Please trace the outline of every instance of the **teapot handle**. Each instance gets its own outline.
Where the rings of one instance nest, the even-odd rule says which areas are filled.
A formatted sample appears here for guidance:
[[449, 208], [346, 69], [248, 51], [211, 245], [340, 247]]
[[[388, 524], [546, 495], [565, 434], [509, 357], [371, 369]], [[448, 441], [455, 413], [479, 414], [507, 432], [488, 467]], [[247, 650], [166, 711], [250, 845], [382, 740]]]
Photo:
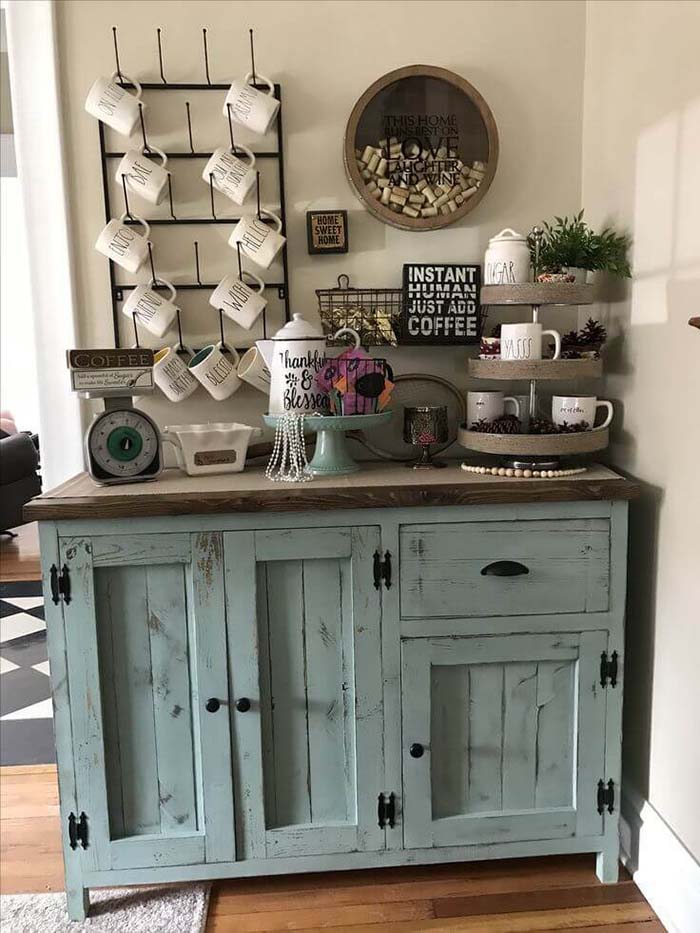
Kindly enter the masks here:
[[341, 327], [333, 336], [334, 340], [344, 334], [348, 334], [352, 335], [355, 341], [354, 348], [358, 348], [361, 343], [361, 339], [357, 331], [352, 328], [348, 327]]

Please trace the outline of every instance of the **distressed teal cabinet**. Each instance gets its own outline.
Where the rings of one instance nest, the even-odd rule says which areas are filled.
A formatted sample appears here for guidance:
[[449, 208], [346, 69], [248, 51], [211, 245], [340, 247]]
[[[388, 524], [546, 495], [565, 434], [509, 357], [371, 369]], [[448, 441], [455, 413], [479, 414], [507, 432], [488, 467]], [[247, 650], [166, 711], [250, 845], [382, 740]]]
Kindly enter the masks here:
[[58, 519], [41, 526], [68, 896], [72, 917], [84, 916], [89, 887], [278, 873], [578, 852], [597, 853], [600, 880], [616, 880], [627, 519], [627, 502], [604, 500], [559, 503], [135, 517]]

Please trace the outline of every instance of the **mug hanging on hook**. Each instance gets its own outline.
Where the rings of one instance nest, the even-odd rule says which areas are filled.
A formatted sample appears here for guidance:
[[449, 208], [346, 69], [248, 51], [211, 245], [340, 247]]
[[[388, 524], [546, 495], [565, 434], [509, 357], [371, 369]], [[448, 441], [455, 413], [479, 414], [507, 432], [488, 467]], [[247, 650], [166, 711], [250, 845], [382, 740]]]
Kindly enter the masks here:
[[[141, 101], [142, 89], [138, 81], [116, 71], [108, 78], [102, 76], [94, 82], [88, 94], [84, 110], [122, 135], [130, 136], [139, 121], [141, 109], [145, 106]], [[133, 85], [137, 93], [132, 94], [115, 79]]]
[[128, 150], [120, 161], [114, 178], [118, 182], [125, 178], [131, 191], [137, 194], [150, 204], [157, 205], [163, 202], [167, 192], [170, 173], [165, 169], [168, 159], [163, 151], [155, 147], [150, 147], [149, 152], [159, 157], [160, 164], [146, 157], [144, 148], [133, 148]]

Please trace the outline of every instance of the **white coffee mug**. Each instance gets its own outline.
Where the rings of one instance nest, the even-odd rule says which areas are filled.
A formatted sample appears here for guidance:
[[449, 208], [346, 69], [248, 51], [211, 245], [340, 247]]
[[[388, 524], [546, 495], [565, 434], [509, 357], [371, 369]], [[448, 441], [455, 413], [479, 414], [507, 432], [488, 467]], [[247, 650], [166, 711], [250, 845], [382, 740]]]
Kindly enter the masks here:
[[513, 407], [515, 416], [520, 418], [520, 404], [517, 398], [509, 396], [504, 396], [504, 392], [496, 391], [468, 391], [467, 396], [467, 424], [469, 428], [476, 422], [482, 420], [490, 422], [500, 417], [506, 413], [506, 406], [510, 403]]
[[139, 108], [142, 91], [141, 86], [137, 81], [121, 74], [121, 82], [132, 84], [137, 91], [134, 95], [114, 80], [119, 77], [118, 72], [114, 72], [109, 78], [101, 77], [94, 82], [88, 94], [85, 104], [86, 111], [118, 132], [127, 136], [131, 135], [139, 120]]
[[243, 253], [260, 267], [268, 269], [286, 242], [286, 238], [281, 234], [282, 224], [280, 218], [270, 211], [262, 210], [261, 214], [272, 219], [272, 224], [266, 223], [256, 215], [247, 215], [241, 218], [236, 225], [228, 241], [229, 245], [235, 250], [238, 242]]
[[210, 297], [209, 302], [215, 309], [220, 309], [231, 319], [245, 328], [250, 329], [267, 305], [267, 300], [262, 296], [266, 285], [260, 278], [251, 272], [242, 273], [251, 278], [258, 288], [253, 288], [236, 275], [229, 273], [221, 281]]
[[134, 273], [143, 265], [148, 255], [148, 237], [150, 233], [149, 224], [144, 220], [132, 214], [132, 218], [144, 227], [145, 233], [140, 235], [132, 226], [123, 223], [128, 214], [124, 213], [119, 220], [113, 219], [108, 222], [98, 237], [95, 246], [97, 250], [129, 272]]
[[238, 368], [238, 376], [264, 394], [269, 396], [271, 383], [271, 374], [265, 358], [257, 347], [253, 346], [247, 350], [241, 359]]
[[213, 398], [220, 401], [226, 399], [239, 389], [242, 383], [237, 374], [237, 367], [239, 360], [237, 352], [231, 348], [227, 348], [233, 360], [224, 354], [221, 342], [204, 347], [197, 352], [189, 362], [188, 367], [191, 374], [200, 382]]
[[223, 108], [224, 117], [229, 115], [229, 104], [232, 119], [256, 133], [262, 135], [267, 133], [276, 117], [281, 103], [274, 97], [274, 85], [269, 79], [259, 74], [255, 76], [258, 83], [267, 84], [268, 90], [264, 92], [248, 84], [253, 74], [248, 72], [243, 79], [238, 79], [233, 82], [227, 94]]
[[555, 351], [552, 359], [559, 359], [561, 352], [561, 336], [556, 330], [543, 330], [542, 325], [538, 323], [520, 323], [518, 324], [501, 324], [501, 336], [500, 351], [502, 360], [510, 360], [529, 361], [542, 359], [542, 343], [544, 335], [551, 335], [555, 341]]
[[[242, 205], [256, 182], [257, 175], [254, 168], [256, 161], [255, 156], [251, 150], [239, 144], [236, 148], [236, 154], [226, 147], [217, 148], [207, 163], [202, 173], [202, 178], [208, 185], [210, 181], [216, 189], [238, 205]], [[245, 155], [248, 161], [239, 156]]]
[[160, 204], [166, 196], [169, 173], [166, 169], [167, 157], [163, 151], [155, 147], [151, 146], [148, 151], [155, 153], [161, 160], [160, 165], [146, 156], [143, 149], [133, 148], [128, 150], [119, 163], [115, 177], [116, 182], [121, 185], [123, 175], [130, 189], [136, 193], [149, 203], [156, 205]]
[[[552, 396], [552, 421], [559, 426], [565, 423], [569, 425], [580, 424], [585, 421], [591, 430], [601, 430], [609, 426], [613, 417], [613, 407], [611, 402], [606, 400], [599, 400], [595, 397]], [[607, 415], [603, 423], [594, 427], [597, 408], [603, 408], [607, 410]]]
[[[187, 364], [177, 352], [177, 346], [160, 348], [155, 354], [153, 371], [155, 383], [169, 400], [173, 402], [180, 402], [189, 397], [197, 388], [199, 382], [191, 375]], [[183, 347], [192, 357], [193, 351], [188, 347]]]
[[171, 328], [177, 315], [178, 308], [174, 303], [177, 293], [175, 288], [168, 280], [160, 279], [158, 284], [163, 284], [170, 292], [169, 297], [162, 295], [151, 284], [143, 284], [135, 287], [123, 306], [123, 313], [130, 317], [136, 314], [138, 323], [143, 325], [152, 333], [159, 337], [163, 337]]

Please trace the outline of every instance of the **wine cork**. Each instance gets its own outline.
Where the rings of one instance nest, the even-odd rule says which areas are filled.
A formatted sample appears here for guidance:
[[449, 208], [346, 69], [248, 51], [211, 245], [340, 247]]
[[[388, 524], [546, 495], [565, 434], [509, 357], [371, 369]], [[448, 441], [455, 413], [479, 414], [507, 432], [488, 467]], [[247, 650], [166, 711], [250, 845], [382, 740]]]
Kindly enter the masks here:
[[420, 216], [419, 211], [409, 205], [403, 207], [402, 213], [413, 218], [416, 218]]
[[384, 158], [380, 158], [376, 167], [376, 174], [379, 176], [385, 176], [387, 168], [387, 160]]
[[442, 194], [433, 202], [437, 208], [441, 208], [448, 202], [449, 198], [447, 194]]
[[392, 190], [392, 196], [396, 197], [400, 199], [402, 203], [408, 199], [409, 195], [408, 191], [406, 188], [399, 186], [395, 186]]
[[452, 213], [456, 211], [457, 209], [457, 205], [455, 201], [456, 200], [450, 199], [447, 203], [447, 207], [448, 207], [450, 212]]
[[376, 182], [379, 187], [383, 189], [390, 185], [390, 183], [389, 179], [383, 177], [379, 177]]
[[425, 201], [425, 197], [421, 194], [410, 194], [408, 200], [409, 204], [421, 206]]
[[375, 151], [371, 157], [367, 165], [367, 169], [372, 173], [375, 172], [379, 163], [380, 159], [379, 155]]
[[421, 192], [428, 184], [425, 178], [421, 178], [417, 183], [415, 187], [417, 191]]
[[429, 203], [432, 204], [436, 201], [436, 196], [431, 187], [428, 184], [422, 191], [426, 198]]
[[467, 190], [463, 192], [463, 196], [465, 200], [470, 197], [477, 191], [477, 188], [478, 187], [474, 186], [467, 189]]
[[361, 175], [363, 179], [368, 181], [368, 180], [372, 179], [372, 173], [366, 168], [361, 171]]
[[372, 146], [366, 145], [364, 150], [362, 154], [361, 159], [365, 164], [368, 164], [375, 152]]
[[429, 206], [421, 208], [421, 217], [432, 217], [438, 215], [438, 209], [433, 206]]
[[367, 183], [366, 188], [368, 192], [373, 193], [378, 187], [375, 181], [371, 180]]
[[441, 214], [446, 215], [450, 214], [450, 210], [445, 203], [439, 209]]
[[382, 189], [381, 199], [381, 203], [385, 205], [389, 205], [389, 202], [392, 190], [391, 187], [386, 187]]
[[374, 198], [378, 199], [381, 197], [382, 193], [382, 189], [375, 187], [375, 189], [371, 191], [371, 196]]

